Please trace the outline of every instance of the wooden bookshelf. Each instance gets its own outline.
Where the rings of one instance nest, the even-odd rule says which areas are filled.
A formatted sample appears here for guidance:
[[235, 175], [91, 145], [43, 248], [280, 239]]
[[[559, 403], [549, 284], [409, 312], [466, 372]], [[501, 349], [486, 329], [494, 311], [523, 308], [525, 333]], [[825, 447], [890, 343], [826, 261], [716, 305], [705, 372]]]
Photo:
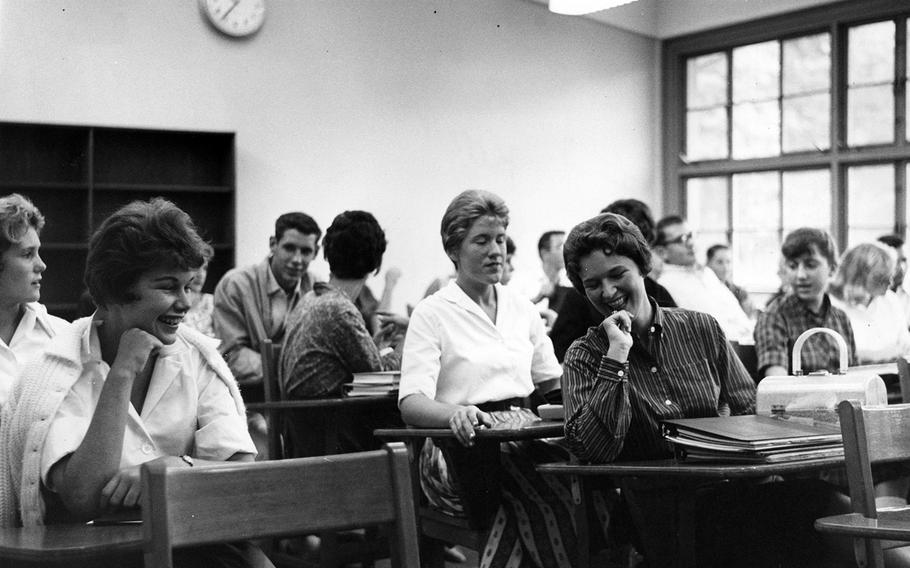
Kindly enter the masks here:
[[205, 290], [211, 292], [219, 279], [235, 262], [235, 154], [233, 133], [222, 133], [0, 122], [0, 195], [17, 192], [29, 197], [42, 212], [47, 220], [42, 236], [42, 255], [48, 266], [42, 285], [42, 299], [51, 313], [69, 320], [76, 318], [89, 236], [106, 216], [130, 201], [160, 196], [173, 201], [193, 218], [204, 238], [215, 247], [215, 257], [210, 265]]

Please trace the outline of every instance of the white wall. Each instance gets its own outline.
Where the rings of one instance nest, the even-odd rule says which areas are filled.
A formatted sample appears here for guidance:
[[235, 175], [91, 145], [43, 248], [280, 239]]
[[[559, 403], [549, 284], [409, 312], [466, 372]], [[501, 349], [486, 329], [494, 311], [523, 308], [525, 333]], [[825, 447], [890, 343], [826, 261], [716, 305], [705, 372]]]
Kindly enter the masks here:
[[501, 193], [511, 208], [520, 266], [535, 267], [537, 235], [545, 229], [570, 227], [617, 197], [639, 197], [660, 208], [656, 41], [585, 20], [555, 17], [543, 7], [516, 0], [382, 0], [269, 0], [266, 26], [250, 41], [229, 40], [207, 27], [191, 0], [26, 1], [0, 0], [0, 120], [231, 131], [237, 131], [237, 262], [252, 263], [264, 255], [275, 216], [296, 208], [312, 214], [325, 228], [340, 210], [358, 208], [373, 212], [386, 229], [390, 244], [384, 266], [400, 265], [404, 272], [395, 307], [417, 301], [429, 280], [451, 269], [439, 246], [438, 223], [448, 201], [463, 188], [485, 188]]

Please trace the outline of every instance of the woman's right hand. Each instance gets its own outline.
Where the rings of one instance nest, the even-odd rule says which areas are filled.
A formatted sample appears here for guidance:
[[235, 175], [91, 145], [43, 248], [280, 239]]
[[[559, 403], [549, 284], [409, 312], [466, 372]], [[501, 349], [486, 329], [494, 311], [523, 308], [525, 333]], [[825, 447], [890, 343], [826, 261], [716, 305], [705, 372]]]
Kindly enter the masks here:
[[601, 325], [605, 332], [609, 342], [608, 357], [623, 364], [627, 359], [629, 350], [631, 349], [633, 342], [631, 331], [632, 315], [628, 312], [624, 310], [619, 310], [604, 319]]
[[487, 413], [475, 406], [460, 406], [449, 419], [449, 426], [461, 444], [467, 447], [474, 446], [475, 429], [481, 427], [488, 427], [492, 426], [492, 417]]
[[144, 369], [151, 355], [164, 346], [160, 340], [146, 331], [136, 328], [131, 328], [121, 335], [116, 356], [112, 368], [116, 367], [135, 375]]

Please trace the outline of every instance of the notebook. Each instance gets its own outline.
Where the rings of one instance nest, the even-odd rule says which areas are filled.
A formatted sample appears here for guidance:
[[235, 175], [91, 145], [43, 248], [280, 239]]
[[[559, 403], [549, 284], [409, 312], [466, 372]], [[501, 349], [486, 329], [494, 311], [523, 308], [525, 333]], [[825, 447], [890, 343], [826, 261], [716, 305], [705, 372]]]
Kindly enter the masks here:
[[823, 457], [836, 457], [844, 454], [839, 426], [825, 422], [815, 423], [769, 416], [747, 415], [745, 416], [715, 417], [667, 420], [662, 425], [665, 438], [671, 443], [678, 456], [683, 459], [707, 461], [738, 461], [766, 463]]

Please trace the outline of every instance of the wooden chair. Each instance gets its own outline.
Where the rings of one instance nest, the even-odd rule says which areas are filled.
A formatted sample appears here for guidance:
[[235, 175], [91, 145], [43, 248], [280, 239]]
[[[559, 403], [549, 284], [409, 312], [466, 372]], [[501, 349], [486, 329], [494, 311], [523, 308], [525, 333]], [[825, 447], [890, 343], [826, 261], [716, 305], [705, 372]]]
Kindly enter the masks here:
[[[313, 413], [325, 417], [334, 415], [334, 408], [320, 408], [320, 401], [289, 401], [284, 399], [279, 382], [279, 369], [281, 348], [268, 339], [260, 344], [263, 378], [264, 402], [251, 404], [247, 406], [263, 413], [267, 424], [267, 446], [270, 460], [280, 460], [295, 456], [292, 432], [288, 421], [293, 420], [295, 412]], [[360, 562], [366, 567], [372, 566], [375, 559], [387, 556], [387, 545], [374, 530], [369, 529], [365, 541], [344, 542], [344, 536], [335, 531], [324, 531], [319, 533], [320, 547], [318, 566], [328, 568], [344, 565], [351, 562]], [[313, 450], [300, 457], [310, 457], [333, 454], [326, 439], [332, 439], [334, 432], [328, 432], [324, 435], [314, 431], [315, 440], [309, 440], [308, 447]], [[267, 543], [265, 547], [277, 565], [296, 565], [297, 556], [276, 550], [275, 543]], [[334, 429], [334, 423], [326, 418], [326, 429]]]
[[380, 450], [343, 455], [209, 466], [169, 468], [161, 459], [142, 465], [142, 509], [146, 567], [172, 567], [172, 549], [176, 547], [375, 525], [387, 527], [390, 536], [393, 566], [416, 568], [420, 566], [407, 451], [402, 443], [391, 443]]
[[[862, 407], [856, 401], [842, 401], [837, 405], [843, 437], [847, 472], [853, 513], [819, 518], [815, 523], [816, 530], [824, 532], [854, 537], [854, 550], [858, 566], [884, 567], [882, 540], [910, 542], [910, 506], [876, 510], [871, 464], [891, 462], [910, 461], [910, 404]], [[902, 546], [901, 544], [889, 543], [887, 547]]]

